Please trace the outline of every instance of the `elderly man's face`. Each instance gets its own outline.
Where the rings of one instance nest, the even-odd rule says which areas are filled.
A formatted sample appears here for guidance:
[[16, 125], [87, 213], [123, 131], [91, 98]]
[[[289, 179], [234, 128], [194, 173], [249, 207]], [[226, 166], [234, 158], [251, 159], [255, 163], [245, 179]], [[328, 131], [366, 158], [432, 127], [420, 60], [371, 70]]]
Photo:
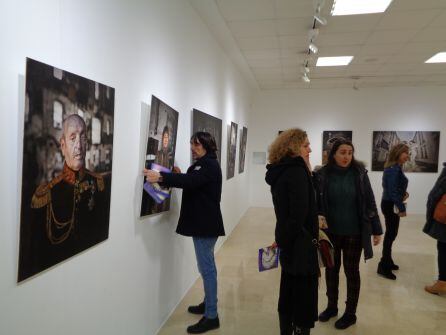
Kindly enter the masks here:
[[61, 139], [61, 149], [67, 165], [70, 168], [75, 171], [79, 170], [84, 166], [85, 160], [86, 148], [87, 140], [85, 132], [85, 124], [80, 120], [76, 118], [71, 119], [67, 120], [64, 126], [64, 133]]

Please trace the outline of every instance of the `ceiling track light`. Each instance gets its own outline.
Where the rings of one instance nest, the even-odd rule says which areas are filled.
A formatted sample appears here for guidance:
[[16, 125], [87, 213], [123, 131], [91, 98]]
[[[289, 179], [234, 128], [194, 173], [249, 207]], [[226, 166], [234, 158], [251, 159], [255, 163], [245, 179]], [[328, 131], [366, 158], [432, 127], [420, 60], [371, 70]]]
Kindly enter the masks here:
[[310, 83], [310, 78], [306, 75], [308, 74], [304, 74], [301, 78], [303, 82], [308, 83]]
[[320, 13], [320, 12], [325, 5], [326, 0], [313, 0], [313, 6], [316, 12], [319, 13]]
[[309, 65], [304, 65], [303, 67], [302, 65], [301, 72], [304, 74], [308, 74], [310, 71], [309, 67], [307, 66]]
[[308, 33], [308, 40], [311, 42], [315, 41], [315, 40], [319, 34], [319, 29], [317, 28], [312, 28], [314, 29], [310, 29]]
[[327, 25], [327, 19], [326, 19], [318, 14], [317, 12], [315, 15], [314, 13], [314, 20], [315, 20], [320, 24], [324, 26]]
[[314, 54], [317, 54], [318, 52], [318, 48], [314, 43], [310, 43], [308, 49], [309, 47], [310, 52]]

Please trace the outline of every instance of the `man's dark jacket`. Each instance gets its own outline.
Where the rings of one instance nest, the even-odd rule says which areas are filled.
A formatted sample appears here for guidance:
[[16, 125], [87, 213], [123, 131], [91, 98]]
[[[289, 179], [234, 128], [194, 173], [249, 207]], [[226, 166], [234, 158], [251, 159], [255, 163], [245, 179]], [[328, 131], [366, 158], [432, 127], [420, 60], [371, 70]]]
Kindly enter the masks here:
[[280, 249], [280, 261], [283, 270], [294, 275], [313, 275], [318, 273], [317, 247], [318, 231], [317, 209], [316, 200], [310, 173], [304, 161], [301, 157], [286, 157], [276, 164], [272, 164], [268, 165], [265, 180], [270, 185], [276, 218], [275, 238], [277, 244]]
[[434, 220], [433, 216], [435, 208], [438, 202], [441, 198], [446, 192], [446, 161], [443, 165], [443, 169], [434, 186], [428, 195], [426, 217], [426, 223], [423, 229], [424, 232], [440, 242], [446, 243], [446, 224], [440, 223]]
[[220, 206], [222, 186], [222, 174], [221, 169], [215, 154], [208, 153], [196, 161], [193, 165], [189, 167], [186, 174], [176, 173], [161, 173], [163, 180], [162, 185], [170, 187], [183, 188], [181, 209], [179, 220], [176, 232], [184, 236], [207, 237], [211, 237], [224, 236], [225, 234]]
[[[351, 168], [356, 170], [356, 176], [355, 180], [357, 193], [357, 201], [361, 234], [362, 244], [364, 251], [364, 256], [365, 260], [369, 259], [373, 257], [373, 251], [371, 241], [371, 235], [383, 235], [382, 226], [379, 217], [374, 195], [367, 173], [367, 171], [362, 165], [358, 164], [357, 166], [352, 166]], [[319, 214], [326, 217], [328, 226], [328, 232], [330, 228], [330, 223], [328, 220], [328, 181], [329, 167], [326, 165], [314, 173], [314, 181], [317, 189], [318, 207]]]

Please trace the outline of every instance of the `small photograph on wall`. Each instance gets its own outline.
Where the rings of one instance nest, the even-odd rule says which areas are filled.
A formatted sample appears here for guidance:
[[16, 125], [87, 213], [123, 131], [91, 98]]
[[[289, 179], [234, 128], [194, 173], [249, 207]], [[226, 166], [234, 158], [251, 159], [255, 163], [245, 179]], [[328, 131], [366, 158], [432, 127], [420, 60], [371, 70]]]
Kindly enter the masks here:
[[210, 115], [200, 111], [196, 109], [193, 109], [192, 118], [192, 134], [197, 133], [195, 132], [202, 131], [207, 132], [214, 136], [218, 148], [217, 155], [218, 160], [221, 165], [221, 154], [222, 132], [222, 120]]
[[236, 152], [237, 136], [238, 126], [236, 123], [232, 122], [231, 123], [228, 136], [227, 162], [227, 170], [226, 179], [230, 179], [230, 178], [234, 177], [235, 169]]
[[336, 140], [340, 138], [344, 138], [350, 141], [352, 141], [352, 131], [351, 131], [330, 130], [332, 131], [323, 131], [322, 148], [322, 165], [325, 165], [327, 163], [328, 155], [333, 144]]
[[390, 151], [393, 146], [399, 143], [404, 143], [408, 145], [410, 156], [408, 161], [404, 164], [403, 169], [406, 172], [438, 172], [439, 145], [440, 135], [440, 131], [373, 131], [372, 164], [372, 171], [384, 171], [384, 164], [388, 157]]
[[240, 132], [240, 146], [239, 153], [240, 151], [239, 158], [239, 174], [244, 172], [245, 162], [246, 153], [247, 139], [247, 131], [248, 131], [246, 127], [243, 127], [241, 131]]
[[[150, 114], [147, 144], [145, 154], [145, 167], [150, 169], [153, 163], [157, 164], [171, 171], [174, 166], [177, 133], [178, 121], [178, 112], [156, 97], [152, 96], [151, 110]], [[171, 191], [162, 189], [161, 191], [168, 194], [165, 200], [158, 204], [146, 191], [142, 192], [142, 198], [140, 216], [156, 214], [170, 210], [170, 195]]]
[[107, 239], [109, 231], [109, 225], [113, 146], [114, 112], [114, 88], [49, 65], [28, 58], [26, 64], [25, 105], [20, 235], [18, 283], [47, 269]]

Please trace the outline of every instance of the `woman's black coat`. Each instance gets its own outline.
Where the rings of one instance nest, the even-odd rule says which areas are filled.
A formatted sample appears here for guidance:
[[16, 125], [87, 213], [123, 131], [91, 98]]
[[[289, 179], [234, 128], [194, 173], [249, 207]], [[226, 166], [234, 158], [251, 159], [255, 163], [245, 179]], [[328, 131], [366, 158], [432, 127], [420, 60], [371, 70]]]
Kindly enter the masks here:
[[304, 161], [301, 157], [286, 157], [276, 164], [271, 164], [267, 166], [267, 171], [265, 180], [270, 185], [277, 222], [276, 221], [275, 236], [276, 242], [280, 249], [280, 257], [281, 265], [283, 270], [294, 275], [310, 275], [317, 274], [319, 270], [317, 256], [317, 248], [316, 244], [318, 237], [318, 225], [316, 201], [310, 173]]
[[183, 188], [182, 201], [179, 220], [176, 232], [184, 236], [207, 237], [211, 237], [224, 236], [225, 234], [220, 206], [222, 186], [222, 173], [216, 155], [208, 153], [189, 167], [186, 174], [168, 173], [161, 173], [163, 179], [162, 186]]
[[[376, 205], [374, 194], [367, 174], [367, 170], [361, 165], [350, 167], [356, 169], [357, 175], [356, 179], [357, 201], [360, 223], [362, 244], [364, 251], [364, 256], [365, 260], [369, 259], [373, 257], [373, 251], [371, 241], [371, 235], [382, 235], [383, 233], [382, 227]], [[318, 200], [319, 214], [324, 216], [327, 218], [328, 208], [328, 189], [329, 167], [325, 166], [314, 173], [315, 178], [314, 179], [318, 195]], [[327, 219], [328, 229], [329, 232], [330, 223]]]
[[424, 232], [435, 239], [441, 242], [446, 243], [446, 224], [440, 223], [434, 220], [433, 216], [435, 208], [442, 195], [446, 193], [446, 161], [443, 165], [443, 169], [434, 186], [428, 195], [427, 206], [426, 219], [426, 223], [423, 229]]

